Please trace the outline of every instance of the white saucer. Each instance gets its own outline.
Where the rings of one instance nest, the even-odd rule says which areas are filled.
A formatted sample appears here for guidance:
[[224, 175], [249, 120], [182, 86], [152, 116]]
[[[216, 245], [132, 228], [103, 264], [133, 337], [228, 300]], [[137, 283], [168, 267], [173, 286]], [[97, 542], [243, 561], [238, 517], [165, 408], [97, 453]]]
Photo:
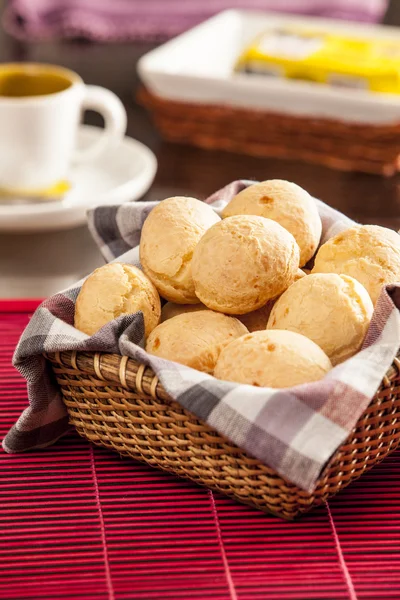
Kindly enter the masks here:
[[[70, 191], [61, 200], [23, 203], [22, 199], [14, 203], [0, 204], [0, 231], [21, 232], [66, 229], [81, 225], [86, 222], [86, 211], [90, 208], [103, 204], [113, 203], [114, 204], [137, 200], [148, 190], [153, 181], [157, 168], [157, 161], [151, 150], [141, 143], [129, 137], [125, 137], [113, 150], [90, 162], [72, 167], [68, 179], [72, 186]], [[92, 143], [102, 133], [100, 128], [82, 125], [78, 133], [78, 147], [84, 147]]]

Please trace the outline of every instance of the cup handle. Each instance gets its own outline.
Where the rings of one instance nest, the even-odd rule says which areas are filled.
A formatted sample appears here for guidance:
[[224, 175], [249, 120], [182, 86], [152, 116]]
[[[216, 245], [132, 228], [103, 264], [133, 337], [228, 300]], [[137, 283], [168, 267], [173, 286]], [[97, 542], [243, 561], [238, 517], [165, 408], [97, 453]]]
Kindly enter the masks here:
[[91, 110], [98, 112], [103, 116], [105, 124], [102, 135], [96, 142], [87, 148], [81, 149], [75, 149], [72, 159], [74, 163], [88, 161], [92, 160], [114, 145], [125, 136], [127, 124], [127, 115], [123, 104], [119, 98], [112, 92], [100, 86], [85, 85], [85, 94], [81, 104], [82, 111]]

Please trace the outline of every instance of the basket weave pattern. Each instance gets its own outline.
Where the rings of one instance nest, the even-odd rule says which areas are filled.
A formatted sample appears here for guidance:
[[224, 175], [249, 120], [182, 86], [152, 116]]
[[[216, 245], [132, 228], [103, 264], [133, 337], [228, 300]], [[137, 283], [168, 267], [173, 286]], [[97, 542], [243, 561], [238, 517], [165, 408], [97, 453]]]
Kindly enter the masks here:
[[73, 426], [79, 434], [94, 443], [204, 485], [262, 510], [269, 511], [287, 519], [292, 519], [329, 498], [384, 458], [398, 446], [400, 439], [400, 360], [396, 359], [376, 395], [350, 435], [331, 460], [312, 495], [284, 480], [274, 471], [246, 453], [169, 398], [152, 370], [126, 357], [110, 354], [63, 352], [45, 356], [51, 363]]
[[155, 123], [164, 138], [172, 142], [189, 144], [207, 149], [218, 149], [256, 156], [293, 159], [327, 166], [338, 170], [374, 173], [390, 176], [396, 173], [399, 167], [400, 141], [400, 124], [367, 125], [363, 123], [348, 123], [330, 119], [294, 116], [228, 106], [206, 105], [168, 100], [154, 95], [142, 88], [138, 95], [138, 101], [151, 112]]

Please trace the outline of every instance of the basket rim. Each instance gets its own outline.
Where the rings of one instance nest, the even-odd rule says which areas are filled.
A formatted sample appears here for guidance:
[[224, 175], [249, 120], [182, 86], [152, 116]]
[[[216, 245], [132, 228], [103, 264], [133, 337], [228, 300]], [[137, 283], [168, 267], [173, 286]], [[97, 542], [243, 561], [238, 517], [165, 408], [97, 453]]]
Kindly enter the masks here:
[[168, 402], [175, 401], [166, 391], [151, 367], [143, 364], [128, 356], [115, 353], [106, 353], [102, 352], [69, 350], [69, 351], [48, 352], [44, 353], [44, 357], [49, 360], [72, 368], [86, 371], [90, 375], [95, 376], [99, 379], [114, 382], [118, 385], [130, 390], [137, 391], [154, 399], [159, 399]]
[[[101, 380], [109, 380], [130, 390], [136, 390], [155, 399], [160, 399], [166, 401], [175, 401], [165, 389], [151, 367], [143, 364], [128, 356], [115, 353], [70, 350], [44, 353], [45, 358], [76, 369], [88, 370], [89, 374], [97, 376]], [[383, 379], [380, 387], [377, 391], [383, 386], [387, 387], [394, 380], [400, 376], [400, 348], [398, 353]], [[80, 360], [81, 365], [77, 367]]]

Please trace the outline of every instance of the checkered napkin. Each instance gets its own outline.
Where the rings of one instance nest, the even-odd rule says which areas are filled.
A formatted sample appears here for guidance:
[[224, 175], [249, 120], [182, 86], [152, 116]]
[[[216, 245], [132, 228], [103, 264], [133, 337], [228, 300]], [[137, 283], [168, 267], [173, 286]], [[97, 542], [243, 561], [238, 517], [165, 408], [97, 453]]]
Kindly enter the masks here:
[[[74, 306], [82, 281], [74, 286], [46, 300], [36, 311], [20, 340], [14, 356], [14, 364], [27, 380], [30, 403], [2, 443], [6, 452], [16, 452], [50, 445], [67, 430], [68, 422], [66, 411], [49, 366], [41, 352], [75, 350], [120, 353], [152, 367], [166, 390], [176, 401], [252, 455], [276, 470], [280, 475], [307, 491], [312, 490], [323, 467], [349, 433], [377, 390], [400, 345], [400, 286], [388, 286], [381, 293], [362, 352], [331, 370], [323, 380], [286, 389], [276, 390], [220, 381], [209, 375], [169, 361], [148, 355], [143, 349], [143, 318], [141, 313], [120, 317], [107, 325], [91, 337], [73, 328]], [[89, 213], [89, 226], [105, 258], [139, 265], [138, 243], [143, 222], [155, 203], [133, 203], [120, 206], [101, 207]], [[318, 205], [323, 223], [323, 241], [352, 225], [352, 221], [318, 201]], [[206, 200], [219, 211], [233, 195], [254, 182], [235, 181]]]

